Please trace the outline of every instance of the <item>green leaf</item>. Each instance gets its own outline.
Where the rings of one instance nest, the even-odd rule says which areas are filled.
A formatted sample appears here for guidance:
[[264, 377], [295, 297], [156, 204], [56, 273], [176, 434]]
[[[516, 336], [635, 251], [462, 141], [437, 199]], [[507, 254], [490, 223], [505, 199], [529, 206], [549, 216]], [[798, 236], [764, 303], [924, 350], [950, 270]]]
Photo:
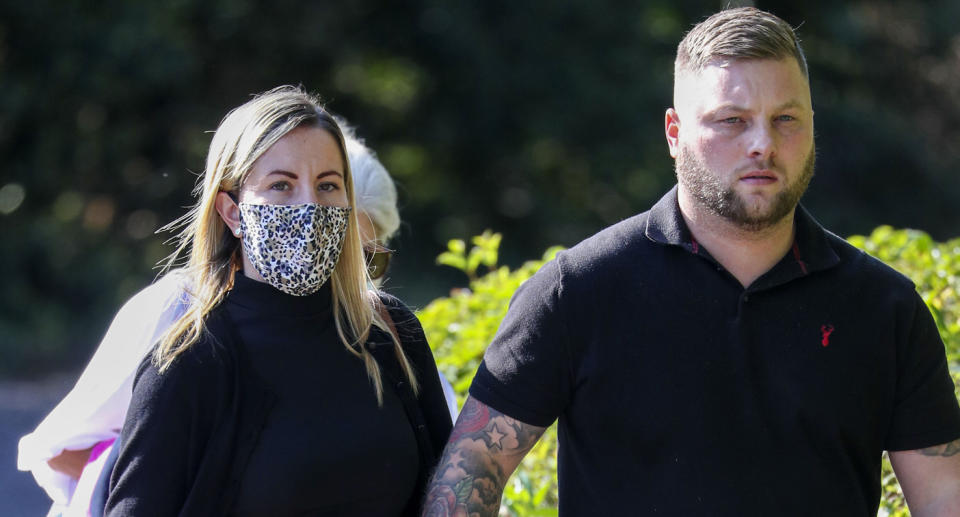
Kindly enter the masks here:
[[443, 252], [437, 258], [437, 264], [453, 267], [462, 271], [467, 271], [467, 265], [466, 261], [462, 255], [458, 255], [450, 252]]
[[452, 253], [457, 254], [462, 256], [466, 250], [466, 245], [464, 241], [459, 239], [455, 239], [448, 241], [448, 250]]
[[473, 484], [474, 476], [467, 476], [461, 480], [455, 485], [453, 490], [456, 495], [457, 503], [466, 503], [470, 496], [473, 489]]

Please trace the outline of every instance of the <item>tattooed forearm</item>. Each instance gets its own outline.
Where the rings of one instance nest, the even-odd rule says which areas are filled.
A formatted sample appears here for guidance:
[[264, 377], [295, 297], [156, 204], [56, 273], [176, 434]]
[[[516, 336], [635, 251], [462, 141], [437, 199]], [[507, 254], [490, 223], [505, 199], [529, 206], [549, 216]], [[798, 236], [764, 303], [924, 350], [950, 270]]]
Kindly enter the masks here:
[[949, 457], [960, 453], [960, 439], [947, 443], [935, 446], [917, 450], [917, 452], [926, 456], [936, 456]]
[[503, 414], [469, 397], [463, 407], [430, 485], [424, 507], [424, 516], [494, 516], [498, 514], [504, 486], [509, 476], [542, 434], [546, 428], [527, 425]]

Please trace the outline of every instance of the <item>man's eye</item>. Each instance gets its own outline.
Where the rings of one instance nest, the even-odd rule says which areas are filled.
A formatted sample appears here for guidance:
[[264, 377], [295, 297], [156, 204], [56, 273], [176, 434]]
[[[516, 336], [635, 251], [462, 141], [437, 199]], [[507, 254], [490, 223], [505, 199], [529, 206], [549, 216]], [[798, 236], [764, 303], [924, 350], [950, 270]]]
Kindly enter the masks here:
[[742, 122], [742, 119], [739, 117], [727, 117], [729, 118], [722, 119], [721, 122], [727, 124], [734, 124]]
[[783, 122], [787, 122], [796, 120], [796, 118], [790, 115], [781, 115], [777, 117], [777, 120]]

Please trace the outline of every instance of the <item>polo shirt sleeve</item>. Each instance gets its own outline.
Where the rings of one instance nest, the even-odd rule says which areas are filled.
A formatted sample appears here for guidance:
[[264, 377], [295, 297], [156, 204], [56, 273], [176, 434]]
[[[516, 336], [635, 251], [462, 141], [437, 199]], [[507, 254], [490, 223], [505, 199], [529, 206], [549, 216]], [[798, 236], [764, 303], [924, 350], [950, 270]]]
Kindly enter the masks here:
[[960, 438], [960, 409], [954, 390], [954, 384], [950, 376], [943, 343], [931, 314], [918, 294], [914, 293], [910, 314], [913, 318], [905, 328], [906, 339], [900, 339], [898, 354], [897, 379], [894, 412], [885, 448], [892, 451], [913, 450], [943, 444]]
[[558, 259], [547, 263], [533, 276], [520, 286], [512, 298], [508, 311], [493, 341], [486, 352], [469, 391], [472, 397], [498, 411], [527, 424], [543, 427], [549, 426], [564, 410], [571, 395], [572, 385], [570, 364], [568, 322], [561, 310], [562, 283], [559, 262], [562, 255]]

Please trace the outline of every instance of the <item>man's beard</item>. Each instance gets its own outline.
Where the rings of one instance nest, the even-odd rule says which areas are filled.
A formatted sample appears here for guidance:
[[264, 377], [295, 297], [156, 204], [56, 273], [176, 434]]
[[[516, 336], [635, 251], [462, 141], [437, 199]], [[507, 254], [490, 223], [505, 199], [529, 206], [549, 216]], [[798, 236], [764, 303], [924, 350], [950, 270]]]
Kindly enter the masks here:
[[754, 209], [734, 190], [733, 185], [725, 185], [720, 177], [712, 173], [686, 147], [681, 147], [675, 163], [676, 173], [679, 181], [684, 187], [702, 207], [743, 229], [749, 231], [759, 231], [773, 226], [783, 220], [796, 207], [814, 175], [815, 151], [812, 147], [799, 176], [773, 197], [765, 212]]

